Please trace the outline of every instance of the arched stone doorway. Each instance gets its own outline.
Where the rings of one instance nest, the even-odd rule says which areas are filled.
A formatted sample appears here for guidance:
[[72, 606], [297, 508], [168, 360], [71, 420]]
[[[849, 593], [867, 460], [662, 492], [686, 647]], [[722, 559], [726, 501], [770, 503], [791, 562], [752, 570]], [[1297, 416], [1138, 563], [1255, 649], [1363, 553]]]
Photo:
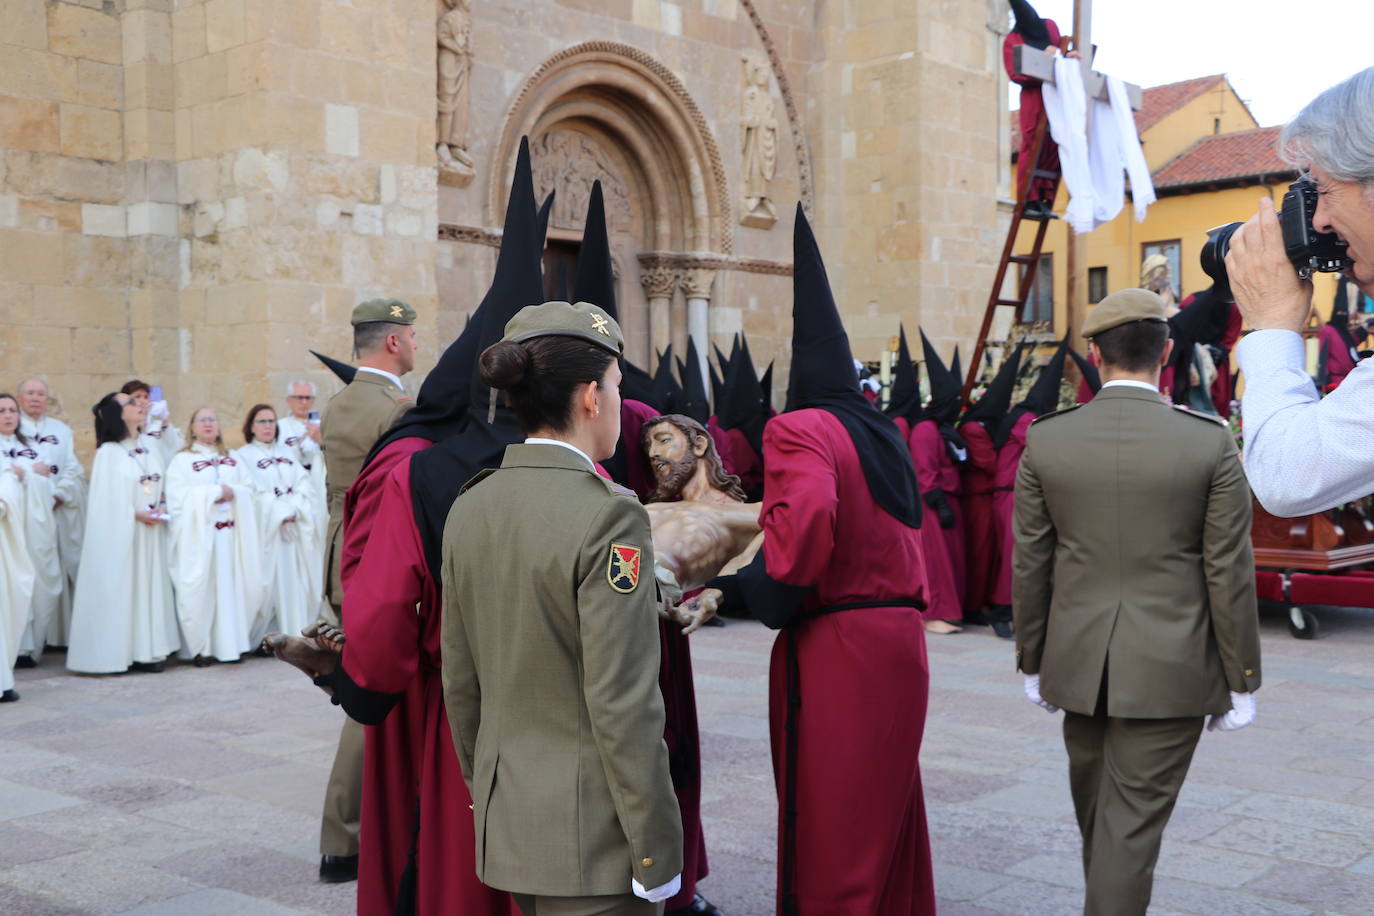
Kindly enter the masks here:
[[730, 200], [720, 154], [710, 128], [679, 80], [663, 65], [638, 48], [602, 40], [568, 48], [545, 61], [519, 89], [504, 126], [488, 191], [487, 220], [493, 226], [503, 221], [504, 196], [520, 136], [530, 136], [537, 194], [558, 190], [548, 236], [554, 244], [580, 241], [587, 199], [594, 179], [602, 180], [628, 357], [652, 371], [651, 355], [671, 343], [681, 357], [689, 335], [696, 340], [703, 361], [708, 350], [709, 305], [715, 270], [710, 267], [732, 252]]

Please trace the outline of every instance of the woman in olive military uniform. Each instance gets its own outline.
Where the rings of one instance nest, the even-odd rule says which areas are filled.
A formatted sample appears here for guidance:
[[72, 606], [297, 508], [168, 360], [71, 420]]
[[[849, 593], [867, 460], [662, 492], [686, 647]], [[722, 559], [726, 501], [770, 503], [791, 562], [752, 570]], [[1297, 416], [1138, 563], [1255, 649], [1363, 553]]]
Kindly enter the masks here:
[[622, 335], [615, 321], [594, 305], [552, 302], [523, 308], [507, 326], [504, 338], [481, 355], [481, 375], [493, 389], [504, 390], [528, 439], [507, 448], [502, 466], [475, 477], [452, 507], [444, 534], [442, 650], [445, 703], [459, 760], [474, 801], [477, 875], [489, 887], [510, 891], [525, 915], [656, 914], [681, 885], [682, 827], [669, 773], [659, 675], [657, 601], [648, 515], [633, 493], [598, 475], [593, 462], [611, 457], [619, 438]]

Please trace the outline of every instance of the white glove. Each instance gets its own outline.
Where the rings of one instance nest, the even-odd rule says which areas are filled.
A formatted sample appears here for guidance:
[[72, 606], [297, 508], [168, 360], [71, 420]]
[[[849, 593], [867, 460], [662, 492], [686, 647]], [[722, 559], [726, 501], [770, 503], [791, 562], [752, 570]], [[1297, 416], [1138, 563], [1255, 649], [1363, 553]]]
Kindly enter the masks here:
[[1207, 726], [1208, 730], [1234, 731], [1245, 727], [1253, 723], [1256, 715], [1256, 702], [1252, 693], [1231, 692], [1230, 696], [1232, 707], [1229, 711], [1221, 715], [1215, 715], [1210, 718]]
[[680, 891], [682, 882], [682, 875], [680, 874], [670, 881], [656, 888], [646, 890], [637, 880], [632, 878], [632, 892], [635, 896], [653, 903], [661, 902], [669, 899], [674, 896]]
[[1025, 675], [1024, 691], [1027, 698], [1050, 713], [1058, 712], [1059, 708], [1051, 704], [1042, 698], [1040, 692], [1040, 674]]
[[151, 402], [148, 413], [149, 420], [166, 420], [169, 416], [169, 410], [168, 405], [164, 398], [156, 401]]

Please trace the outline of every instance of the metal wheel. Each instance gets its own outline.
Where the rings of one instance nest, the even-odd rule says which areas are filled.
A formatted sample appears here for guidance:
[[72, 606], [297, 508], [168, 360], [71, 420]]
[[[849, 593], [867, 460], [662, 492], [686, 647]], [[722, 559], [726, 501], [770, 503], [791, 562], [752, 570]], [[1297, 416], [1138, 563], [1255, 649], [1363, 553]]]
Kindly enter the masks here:
[[1308, 640], [1314, 639], [1318, 636], [1319, 627], [1317, 618], [1309, 612], [1297, 606], [1292, 606], [1289, 612], [1289, 632], [1294, 638]]

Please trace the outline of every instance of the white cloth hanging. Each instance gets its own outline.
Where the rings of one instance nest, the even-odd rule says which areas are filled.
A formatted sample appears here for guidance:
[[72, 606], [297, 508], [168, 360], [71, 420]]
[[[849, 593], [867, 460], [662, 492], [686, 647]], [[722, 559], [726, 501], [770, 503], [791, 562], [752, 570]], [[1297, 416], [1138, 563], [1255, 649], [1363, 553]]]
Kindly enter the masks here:
[[1123, 172], [1129, 173], [1136, 220], [1143, 220], [1148, 206], [1156, 200], [1152, 180], [1140, 144], [1124, 83], [1117, 77], [1107, 77], [1108, 100], [1091, 100], [1092, 118], [1089, 132], [1087, 113], [1089, 104], [1078, 61], [1061, 57], [1055, 59], [1055, 83], [1043, 85], [1043, 97], [1053, 139], [1059, 146], [1061, 167], [1070, 198], [1065, 218], [1076, 232], [1085, 233], [1117, 217], [1124, 204], [1125, 180]]

